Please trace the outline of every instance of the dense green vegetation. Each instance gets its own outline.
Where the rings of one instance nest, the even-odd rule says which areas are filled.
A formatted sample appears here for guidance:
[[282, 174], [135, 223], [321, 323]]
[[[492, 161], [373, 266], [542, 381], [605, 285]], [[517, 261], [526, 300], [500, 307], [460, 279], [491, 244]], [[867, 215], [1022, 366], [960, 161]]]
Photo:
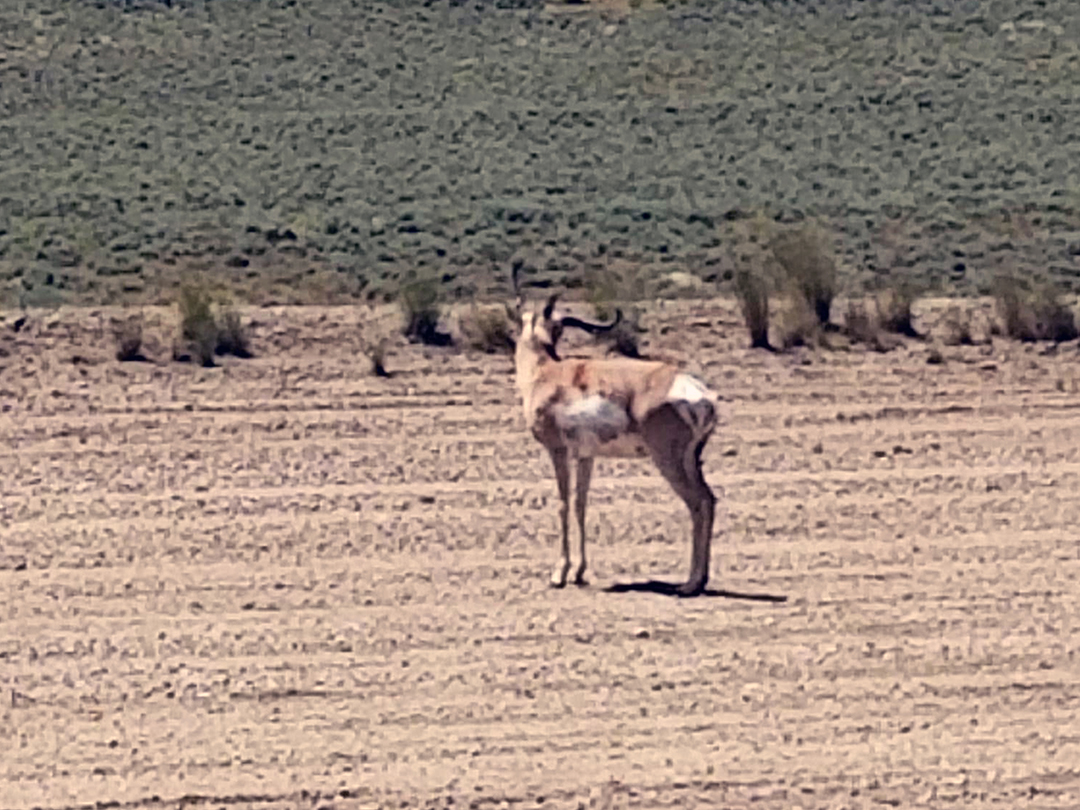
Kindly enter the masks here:
[[1080, 151], [1075, 143], [1080, 86], [1080, 21], [1069, 0], [973, 2], [682, 3], [628, 14], [553, 13], [536, 4], [450, 3], [268, 2], [220, 0], [129, 8], [71, 0], [20, 0], [0, 7], [0, 305], [171, 300], [186, 271], [203, 270], [245, 300], [338, 300], [384, 296], [415, 277], [437, 275], [451, 296], [503, 295], [509, 259], [524, 258], [531, 283], [584, 286], [611, 264], [638, 267], [647, 295], [686, 287], [686, 273], [711, 290], [728, 285], [741, 264], [752, 262], [750, 216], [781, 225], [813, 214], [836, 234], [843, 285], [869, 287], [880, 274], [905, 274], [944, 291], [986, 291], [1001, 268], [1049, 274], [1068, 283], [1080, 267]]

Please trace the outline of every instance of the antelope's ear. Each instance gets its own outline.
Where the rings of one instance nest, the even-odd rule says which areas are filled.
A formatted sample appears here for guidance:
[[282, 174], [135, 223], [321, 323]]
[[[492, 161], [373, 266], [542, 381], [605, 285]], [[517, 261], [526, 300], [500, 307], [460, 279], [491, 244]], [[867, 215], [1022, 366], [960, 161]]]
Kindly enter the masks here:
[[559, 297], [559, 293], [554, 293], [549, 298], [543, 311], [543, 317], [547, 320], [551, 320], [554, 312], [555, 305]]
[[511, 285], [515, 297], [513, 309], [508, 305], [506, 309], [508, 316], [520, 326], [523, 322], [524, 302], [520, 287], [520, 271], [524, 263], [522, 259], [518, 259], [513, 262], [511, 273]]
[[523, 313], [524, 312], [522, 299], [519, 296], [513, 305], [505, 302], [504, 309], [508, 320], [519, 327], [522, 327]]

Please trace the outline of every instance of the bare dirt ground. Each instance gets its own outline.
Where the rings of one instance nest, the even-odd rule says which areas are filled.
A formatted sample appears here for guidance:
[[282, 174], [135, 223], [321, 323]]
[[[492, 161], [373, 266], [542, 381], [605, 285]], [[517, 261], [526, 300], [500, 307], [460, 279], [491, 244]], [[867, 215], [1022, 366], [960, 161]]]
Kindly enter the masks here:
[[[651, 593], [606, 591], [613, 584], [684, 578], [689, 558], [687, 517], [662, 480], [641, 462], [599, 463], [591, 501], [593, 585], [559, 592], [547, 588], [557, 522], [554, 486], [543, 451], [524, 433], [509, 359], [396, 347], [390, 380], [372, 378], [359, 351], [363, 312], [356, 308], [255, 310], [255, 359], [208, 370], [164, 361], [121, 364], [113, 360], [107, 311], [37, 312], [17, 335], [4, 322], [0, 366], [0, 808], [76, 806], [427, 807], [1075, 807], [1080, 805], [1079, 551], [1080, 449], [1076, 344], [1047, 350], [1010, 343], [943, 349], [945, 364], [927, 365], [928, 345], [912, 341], [894, 353], [822, 352], [776, 356], [749, 353], [731, 303], [674, 303], [648, 313], [652, 349], [677, 356], [725, 395], [730, 419], [707, 452], [707, 477], [724, 495], [714, 553], [713, 585], [743, 595], [679, 600]], [[943, 304], [928, 302], [921, 323], [936, 323]]]

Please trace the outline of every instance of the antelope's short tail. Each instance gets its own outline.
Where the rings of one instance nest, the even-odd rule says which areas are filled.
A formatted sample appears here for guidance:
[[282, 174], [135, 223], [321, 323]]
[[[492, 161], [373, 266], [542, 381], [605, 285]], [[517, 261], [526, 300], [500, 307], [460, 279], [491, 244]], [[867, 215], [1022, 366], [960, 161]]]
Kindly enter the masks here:
[[691, 426], [695, 439], [695, 443], [704, 440], [713, 432], [718, 423], [718, 413], [716, 401], [711, 398], [704, 398], [695, 402], [681, 401], [673, 403], [677, 412], [686, 423]]
[[669, 400], [680, 416], [692, 429], [697, 443], [707, 438], [717, 426], [719, 419], [719, 403], [717, 395], [698, 379], [684, 372], [676, 377], [668, 394]]

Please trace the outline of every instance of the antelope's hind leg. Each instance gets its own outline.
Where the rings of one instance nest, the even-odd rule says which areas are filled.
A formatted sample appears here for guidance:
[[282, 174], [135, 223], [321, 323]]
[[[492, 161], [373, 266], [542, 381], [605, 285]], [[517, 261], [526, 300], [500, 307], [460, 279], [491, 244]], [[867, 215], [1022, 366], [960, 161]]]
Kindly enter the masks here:
[[570, 567], [569, 525], [570, 471], [568, 453], [565, 448], [550, 449], [550, 454], [555, 470], [560, 500], [561, 556], [559, 563], [553, 571], [551, 577], [550, 582], [553, 587], [560, 588], [565, 587]]
[[676, 588], [680, 596], [691, 596], [699, 594], [704, 590], [709, 578], [711, 540], [714, 521], [716, 498], [706, 482], [701, 467], [701, 454], [708, 436], [696, 439], [691, 428], [671, 406], [665, 406], [651, 415], [642, 427], [642, 434], [651, 457], [658, 469], [690, 511], [693, 526], [690, 571], [687, 581]]
[[711, 544], [715, 517], [717, 498], [705, 480], [702, 469], [701, 456], [707, 438], [698, 441], [695, 445], [687, 449], [684, 459], [686, 478], [691, 488], [691, 500], [684, 499], [691, 512], [693, 523], [693, 534], [691, 556], [691, 570], [687, 582], [678, 589], [679, 595], [688, 596], [696, 595], [704, 591], [709, 577]]

